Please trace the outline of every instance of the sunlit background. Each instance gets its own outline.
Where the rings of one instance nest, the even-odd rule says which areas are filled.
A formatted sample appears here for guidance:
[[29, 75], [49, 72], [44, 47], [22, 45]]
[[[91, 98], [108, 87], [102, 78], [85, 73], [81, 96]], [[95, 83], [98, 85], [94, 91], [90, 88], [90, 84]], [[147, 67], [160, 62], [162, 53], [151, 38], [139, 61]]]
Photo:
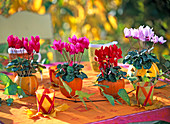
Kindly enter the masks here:
[[[54, 38], [58, 40], [60, 39], [65, 40], [69, 37], [74, 35], [74, 34], [78, 37], [86, 36], [91, 41], [95, 40], [99, 40], [118, 41], [118, 46], [122, 48], [124, 56], [127, 52], [127, 50], [129, 47], [129, 40], [125, 38], [124, 39], [123, 30], [126, 27], [131, 28], [137, 28], [141, 25], [147, 25], [154, 28], [155, 33], [159, 36], [163, 36], [167, 40], [167, 44], [161, 45], [157, 44], [155, 47], [154, 52], [158, 56], [159, 60], [164, 55], [170, 55], [170, 12], [170, 0], [0, 0], [0, 12], [3, 16], [8, 17], [20, 11], [25, 11], [25, 10], [33, 12], [42, 15], [47, 13], [51, 14], [53, 28]], [[43, 57], [48, 59], [48, 60], [52, 61], [54, 55], [50, 51], [49, 47], [45, 47], [53, 42], [51, 41], [47, 41], [41, 40], [41, 52], [46, 51]], [[88, 61], [88, 57], [87, 51], [83, 59], [84, 61]], [[161, 62], [163, 62], [162, 58]]]

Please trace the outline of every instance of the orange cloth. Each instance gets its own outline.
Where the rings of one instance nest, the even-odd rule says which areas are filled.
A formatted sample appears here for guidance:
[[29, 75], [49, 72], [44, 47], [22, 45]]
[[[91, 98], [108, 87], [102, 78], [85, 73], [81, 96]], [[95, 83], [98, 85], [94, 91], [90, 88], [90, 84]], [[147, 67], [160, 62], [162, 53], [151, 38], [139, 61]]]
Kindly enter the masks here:
[[[55, 98], [55, 102], [59, 104], [67, 103], [70, 107], [66, 111], [62, 112], [58, 112], [56, 118], [44, 118], [36, 120], [30, 119], [28, 119], [26, 113], [25, 115], [24, 110], [28, 108], [31, 109], [37, 109], [37, 105], [35, 96], [31, 96], [26, 98], [20, 99], [19, 99], [15, 96], [12, 97], [16, 98], [13, 105], [9, 106], [6, 105], [8, 104], [3, 103], [0, 108], [0, 121], [1, 121], [6, 124], [16, 123], [19, 124], [30, 124], [35, 123], [40, 124], [61, 123], [76, 123], [74, 124], [82, 123], [86, 123], [93, 122], [106, 119], [116, 117], [114, 116], [124, 115], [146, 111], [144, 108], [140, 108], [135, 106], [133, 107], [129, 106], [122, 100], [118, 99], [124, 104], [120, 105], [116, 103], [113, 107], [108, 101], [94, 102], [94, 104], [99, 107], [97, 108], [90, 102], [86, 102], [88, 110], [86, 110], [82, 102], [75, 103], [73, 102], [68, 101]], [[95, 93], [95, 95], [91, 96], [90, 99], [93, 100], [105, 100], [105, 99], [100, 93], [98, 87], [94, 86], [92, 86], [92, 82], [96, 81], [97, 77], [96, 77], [99, 72], [93, 72], [90, 67], [90, 63], [88, 62], [84, 62], [82, 63], [85, 67], [83, 71], [88, 75], [88, 79], [84, 79], [83, 82], [83, 88], [82, 90], [89, 93]], [[161, 100], [159, 101], [163, 102], [163, 106], [167, 106], [170, 105], [170, 96], [169, 98], [170, 90], [170, 86], [166, 86], [165, 88], [161, 89], [154, 89], [154, 99]], [[36, 75], [40, 84], [39, 88], [40, 87], [45, 86], [43, 87], [48, 88], [51, 86], [50, 82], [49, 73], [47, 69], [45, 69], [43, 75], [43, 81], [41, 81], [40, 75], [38, 72]], [[126, 82], [126, 84], [125, 88], [127, 92], [132, 91], [133, 87], [130, 83]], [[60, 92], [58, 88], [56, 88], [55, 95], [57, 97], [63, 98], [67, 99], [67, 98], [63, 96]], [[2, 99], [6, 97], [8, 96], [2, 94], [3, 92], [4, 91], [0, 90], [0, 96]], [[165, 83], [158, 81], [157, 85], [161, 85], [165, 84]], [[0, 86], [1, 90], [4, 86]], [[131, 95], [133, 94], [128, 94]]]

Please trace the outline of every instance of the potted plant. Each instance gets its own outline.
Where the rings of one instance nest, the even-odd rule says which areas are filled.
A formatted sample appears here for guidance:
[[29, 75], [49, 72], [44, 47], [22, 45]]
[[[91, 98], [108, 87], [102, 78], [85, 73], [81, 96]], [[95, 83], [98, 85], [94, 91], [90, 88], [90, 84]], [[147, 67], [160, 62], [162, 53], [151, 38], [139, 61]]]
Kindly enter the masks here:
[[[93, 59], [99, 63], [99, 67], [101, 72], [98, 76], [98, 80], [97, 78], [98, 83], [103, 89], [105, 94], [112, 95], [113, 97], [117, 97], [118, 96], [117, 92], [118, 94], [119, 89], [124, 89], [125, 85], [124, 79], [126, 74], [126, 72], [121, 71], [121, 67], [119, 66], [118, 65], [118, 59], [122, 58], [122, 53], [121, 48], [119, 48], [114, 44], [112, 47], [111, 44], [108, 48], [107, 45], [104, 49], [103, 46], [98, 50], [95, 50], [95, 55], [97, 56]], [[105, 87], [106, 85], [110, 87]]]
[[[25, 40], [17, 40], [17, 43], [12, 38], [10, 42], [8, 42], [10, 47], [10, 44], [13, 44], [13, 40], [15, 43], [15, 44], [19, 46], [17, 48], [21, 50], [20, 57], [16, 56], [17, 58], [11, 60], [8, 64], [6, 68], [9, 70], [13, 71], [13, 72], [17, 73], [17, 75], [14, 82], [18, 84], [24, 91], [26, 94], [30, 95], [34, 95], [36, 90], [37, 90], [39, 84], [37, 78], [33, 73], [36, 73], [38, 69], [38, 71], [42, 72], [42, 68], [44, 68], [44, 66], [43, 66], [37, 62], [34, 58], [34, 50], [37, 54], [39, 52], [40, 46], [39, 40], [40, 40], [39, 36], [36, 36], [35, 39], [32, 35], [30, 41], [28, 41], [28, 38], [21, 38]], [[24, 57], [25, 52], [24, 51], [25, 49], [27, 52], [27, 57]], [[15, 47], [17, 46], [13, 46]], [[23, 49], [23, 52], [22, 50]], [[21, 57], [23, 58], [20, 58]]]
[[[68, 41], [70, 42], [63, 42], [60, 40], [58, 41], [54, 40], [52, 48], [55, 50], [59, 51], [61, 55], [62, 55], [66, 62], [63, 64], [58, 64], [57, 67], [56, 73], [56, 77], [59, 77], [60, 81], [59, 80], [60, 89], [61, 93], [65, 96], [69, 98], [74, 96], [76, 90], [80, 91], [82, 89], [82, 85], [83, 81], [81, 81], [85, 78], [88, 78], [86, 74], [82, 72], [82, 70], [84, 67], [84, 66], [80, 64], [84, 51], [84, 49], [88, 49], [89, 44], [89, 40], [85, 37], [78, 38], [74, 35], [71, 39], [69, 36]], [[68, 85], [72, 90], [72, 91], [70, 94], [66, 89]]]
[[[145, 77], [143, 76], [147, 74], [147, 76], [151, 77], [155, 77], [159, 74], [159, 70], [156, 64], [159, 61], [155, 55], [152, 51], [154, 49], [154, 45], [157, 43], [163, 44], [167, 41], [162, 38], [164, 37], [160, 37], [160, 39], [158, 36], [154, 35], [154, 31], [148, 26], [144, 27], [145, 26], [141, 26], [137, 29], [132, 29], [125, 28], [124, 31], [125, 37], [128, 38], [132, 37], [133, 39], [137, 39], [137, 44], [138, 42], [139, 46], [138, 48], [131, 48], [136, 50], [129, 51], [127, 55], [125, 57], [123, 61], [124, 65], [126, 63], [130, 64], [127, 74], [128, 76], [132, 76], [134, 75], [138, 77]], [[153, 45], [151, 46], [150, 46], [146, 43], [149, 43]], [[131, 41], [129, 41], [130, 43], [131, 45]], [[147, 73], [148, 71], [149, 73]]]
[[98, 72], [100, 72], [99, 65], [94, 59], [95, 55], [95, 51], [96, 49], [100, 49], [102, 45], [103, 46], [106, 47], [104, 46], [109, 46], [115, 44], [117, 44], [117, 41], [109, 42], [111, 41], [103, 40], [95, 40], [91, 42], [90, 41], [89, 48], [89, 58], [92, 70]]

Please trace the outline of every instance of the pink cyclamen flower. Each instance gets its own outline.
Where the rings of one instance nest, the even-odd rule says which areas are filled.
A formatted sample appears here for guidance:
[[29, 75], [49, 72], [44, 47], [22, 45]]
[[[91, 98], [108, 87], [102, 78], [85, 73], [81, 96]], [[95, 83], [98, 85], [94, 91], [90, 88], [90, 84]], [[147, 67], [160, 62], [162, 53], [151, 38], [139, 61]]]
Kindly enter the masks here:
[[150, 38], [154, 36], [154, 32], [152, 30], [149, 26], [146, 26], [143, 30], [145, 37], [146, 42], [147, 41], [150, 41], [152, 39]]
[[124, 34], [126, 38], [131, 37], [131, 30], [127, 28], [124, 28]]
[[75, 45], [78, 41], [77, 37], [75, 35], [71, 38], [69, 37], [68, 39], [70, 43], [74, 44]]
[[76, 46], [76, 53], [80, 52], [83, 53], [84, 53], [84, 49], [82, 44], [81, 43], [77, 43]]
[[131, 34], [134, 39], [139, 39], [139, 30], [137, 29], [133, 29], [132, 31], [131, 29]]
[[17, 49], [24, 47], [23, 44], [24, 38], [22, 36], [22, 40], [18, 39], [16, 44], [15, 47]]
[[28, 43], [28, 39], [27, 38], [25, 39], [23, 45], [24, 43], [24, 47], [29, 55], [33, 53], [33, 47], [29, 44]]
[[154, 35], [156, 36], [152, 37], [151, 42], [158, 43], [159, 39], [158, 36]]
[[57, 50], [62, 54], [63, 54], [62, 51], [64, 47], [64, 41], [63, 43], [60, 39], [59, 41], [54, 40], [53, 45], [51, 48], [55, 49], [53, 50]]
[[141, 41], [145, 41], [145, 36], [143, 31], [145, 29], [143, 27], [145, 26], [141, 26], [138, 28], [139, 32], [139, 38]]
[[162, 36], [161, 36], [158, 41], [159, 41], [160, 44], [162, 44], [166, 42], [166, 40], [164, 40]]
[[83, 40], [82, 44], [84, 47], [84, 48], [88, 49], [89, 47], [89, 39], [85, 37], [83, 37], [82, 40]]
[[74, 45], [72, 44], [70, 44], [69, 52], [71, 56], [72, 55], [76, 53], [76, 49]]
[[7, 40], [8, 44], [8, 47], [13, 47], [14, 48], [18, 40], [19, 40], [18, 37], [16, 37], [12, 35], [8, 36]]
[[69, 51], [70, 44], [66, 42], [65, 41], [64, 46], [66, 50], [66, 52], [70, 52]]

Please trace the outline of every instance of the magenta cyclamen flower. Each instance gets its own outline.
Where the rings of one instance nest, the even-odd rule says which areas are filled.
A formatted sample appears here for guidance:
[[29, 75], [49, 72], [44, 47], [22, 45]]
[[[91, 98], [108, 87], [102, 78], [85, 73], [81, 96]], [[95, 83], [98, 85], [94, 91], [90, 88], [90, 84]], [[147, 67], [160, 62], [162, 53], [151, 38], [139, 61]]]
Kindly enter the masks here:
[[64, 46], [66, 50], [66, 52], [69, 52], [70, 44], [66, 42], [65, 41]]
[[30, 56], [31, 53], [32, 55], [33, 50], [33, 47], [29, 44], [28, 43], [28, 39], [27, 38], [25, 39], [23, 45], [24, 43], [24, 47]]
[[124, 29], [124, 34], [126, 38], [131, 37], [131, 30], [127, 28]]
[[69, 37], [68, 39], [70, 43], [74, 44], [75, 45], [78, 41], [77, 37], [75, 35], [71, 38]]
[[76, 49], [74, 45], [72, 44], [70, 44], [69, 52], [71, 56], [72, 55], [76, 53]]
[[81, 44], [85, 46], [83, 47], [87, 49], [89, 48], [89, 39], [85, 37], [81, 38], [83, 39], [83, 44]]
[[8, 47], [15, 47], [16, 44], [18, 40], [18, 37], [13, 37], [15, 36], [11, 35], [10, 36], [9, 35], [7, 39], [8, 45]]
[[24, 38], [22, 36], [22, 40], [18, 39], [16, 44], [15, 47], [17, 49], [25, 47], [23, 46]]
[[64, 47], [64, 41], [63, 43], [60, 39], [59, 41], [54, 40], [53, 45], [51, 48], [55, 49], [53, 50], [57, 50], [62, 54], [63, 54], [62, 51]]
[[29, 43], [33, 48], [36, 52], [37, 54], [39, 52], [40, 46], [39, 40], [40, 40], [39, 36], [36, 36], [35, 39], [32, 35], [31, 37], [31, 41]]

